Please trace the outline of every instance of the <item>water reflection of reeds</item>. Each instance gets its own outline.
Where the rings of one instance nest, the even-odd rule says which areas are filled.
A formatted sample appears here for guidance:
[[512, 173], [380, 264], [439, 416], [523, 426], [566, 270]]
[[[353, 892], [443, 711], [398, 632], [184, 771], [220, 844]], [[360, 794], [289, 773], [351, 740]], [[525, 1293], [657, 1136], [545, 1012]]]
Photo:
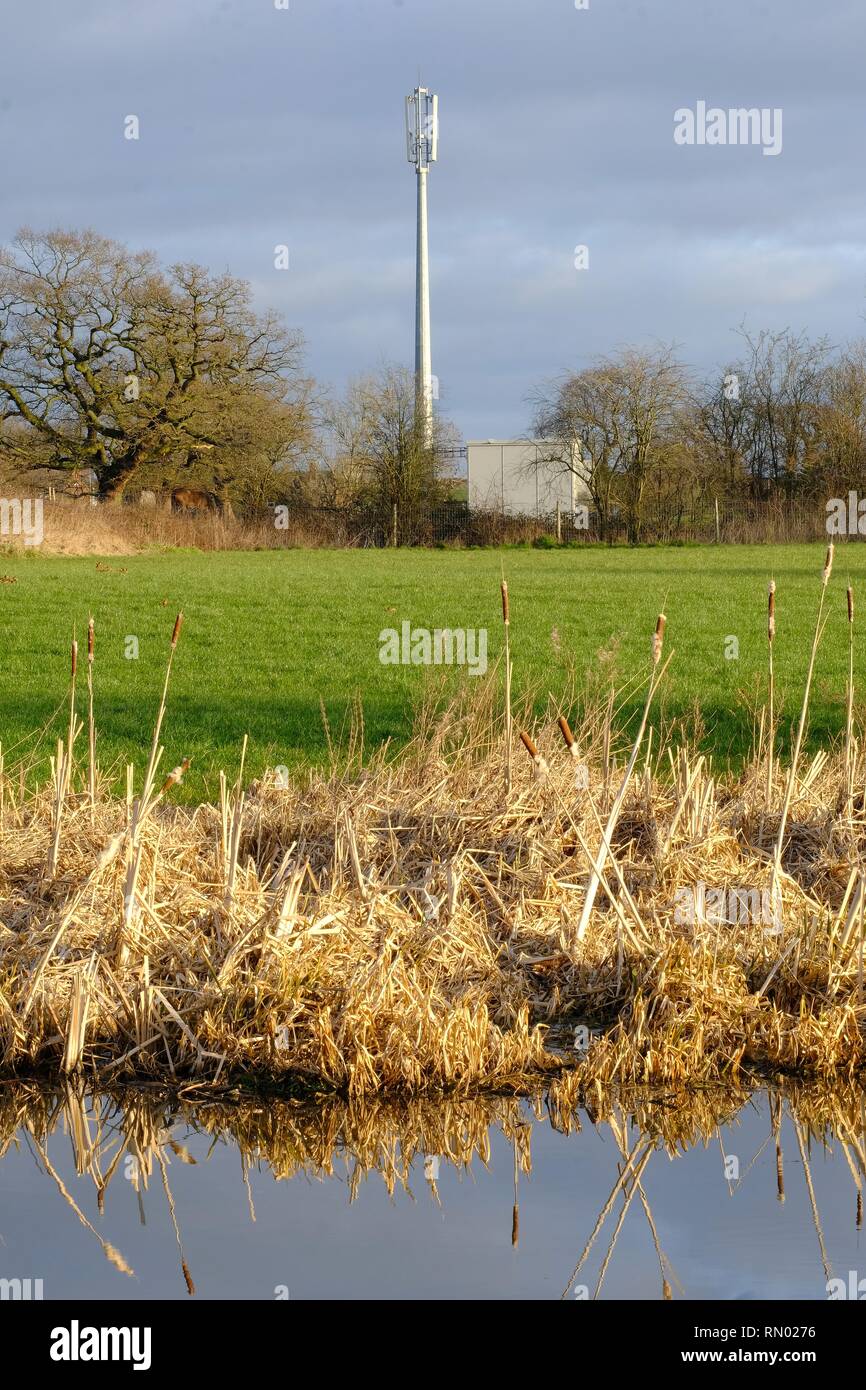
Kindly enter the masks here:
[[[178, 1094], [156, 1087], [93, 1094], [71, 1084], [51, 1090], [32, 1082], [0, 1085], [0, 1159], [16, 1146], [28, 1146], [47, 1179], [54, 1183], [70, 1209], [118, 1271], [134, 1274], [123, 1255], [95, 1229], [49, 1152], [49, 1141], [60, 1135], [69, 1139], [76, 1179], [94, 1184], [100, 1214], [105, 1212], [108, 1190], [120, 1172], [140, 1195], [155, 1183], [162, 1189], [178, 1248], [179, 1266], [188, 1294], [196, 1289], [184, 1252], [181, 1223], [167, 1171], [171, 1160], [197, 1164], [183, 1140], [194, 1134], [210, 1137], [207, 1158], [219, 1144], [237, 1147], [252, 1220], [255, 1216], [249, 1171], [268, 1170], [275, 1179], [345, 1177], [350, 1203], [367, 1177], [378, 1176], [391, 1196], [400, 1188], [410, 1195], [422, 1174], [433, 1200], [441, 1203], [440, 1164], [468, 1172], [475, 1163], [490, 1165], [494, 1133], [506, 1139], [513, 1153], [513, 1204], [510, 1216], [512, 1246], [519, 1246], [520, 1179], [532, 1171], [531, 1143], [533, 1123], [546, 1123], [562, 1134], [575, 1134], [588, 1122], [613, 1139], [616, 1155], [610, 1190], [583, 1242], [562, 1296], [599, 1297], [621, 1233], [628, 1221], [645, 1220], [658, 1264], [661, 1296], [668, 1299], [686, 1294], [664, 1249], [664, 1231], [654, 1215], [646, 1187], [646, 1174], [659, 1155], [679, 1161], [693, 1148], [718, 1143], [724, 1160], [722, 1128], [737, 1124], [747, 1109], [760, 1110], [767, 1120], [767, 1136], [728, 1188], [734, 1193], [767, 1148], [774, 1156], [774, 1198], [786, 1201], [784, 1133], [793, 1133], [797, 1181], [803, 1181], [825, 1281], [833, 1276], [811, 1169], [816, 1151], [842, 1154], [851, 1178], [853, 1220], [860, 1230], [866, 1157], [864, 1093], [854, 1085], [831, 1090], [793, 1083], [766, 1092], [715, 1088], [684, 1092], [580, 1092], [575, 1075], [568, 1075], [529, 1098], [484, 1094], [469, 1098], [419, 1098], [399, 1103], [379, 1099], [360, 1106], [336, 1101], [311, 1105], [280, 1098], [217, 1099], [209, 1089]], [[593, 1286], [581, 1282], [594, 1251], [598, 1263]]]

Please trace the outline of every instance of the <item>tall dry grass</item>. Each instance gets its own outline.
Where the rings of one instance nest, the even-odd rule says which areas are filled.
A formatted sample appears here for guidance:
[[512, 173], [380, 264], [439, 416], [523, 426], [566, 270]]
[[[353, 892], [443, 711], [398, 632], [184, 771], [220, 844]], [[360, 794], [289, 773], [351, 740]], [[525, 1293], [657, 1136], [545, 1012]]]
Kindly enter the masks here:
[[[44, 503], [42, 553], [72, 556], [96, 555], [109, 556], [133, 555], [151, 549], [193, 549], [208, 551], [273, 549], [297, 546], [312, 547], [351, 544], [351, 538], [343, 536], [338, 527], [306, 518], [290, 519], [287, 528], [276, 529], [272, 516], [250, 521], [224, 517], [216, 513], [176, 514], [166, 509], [121, 504], [93, 506], [85, 499], [75, 503]], [[25, 549], [22, 537], [4, 537], [3, 549], [20, 551]]]

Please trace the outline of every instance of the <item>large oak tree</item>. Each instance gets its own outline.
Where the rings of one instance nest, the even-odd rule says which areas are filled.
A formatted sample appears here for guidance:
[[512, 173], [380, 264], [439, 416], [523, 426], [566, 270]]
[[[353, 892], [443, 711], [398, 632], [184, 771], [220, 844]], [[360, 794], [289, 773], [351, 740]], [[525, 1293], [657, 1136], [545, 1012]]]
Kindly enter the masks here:
[[[0, 255], [0, 421], [23, 423], [36, 437], [39, 462], [55, 467], [93, 470], [101, 499], [117, 498], [138, 472], [158, 467], [175, 477], [206, 452], [214, 481], [225, 486], [231, 459], [252, 421], [266, 413], [272, 426], [281, 418], [290, 441], [303, 432], [292, 412], [307, 412], [310, 386], [300, 375], [302, 340], [274, 315], [254, 312], [247, 282], [188, 263], [162, 269], [151, 252], [134, 252], [91, 231], [23, 232]], [[20, 449], [21, 428], [12, 434]]]

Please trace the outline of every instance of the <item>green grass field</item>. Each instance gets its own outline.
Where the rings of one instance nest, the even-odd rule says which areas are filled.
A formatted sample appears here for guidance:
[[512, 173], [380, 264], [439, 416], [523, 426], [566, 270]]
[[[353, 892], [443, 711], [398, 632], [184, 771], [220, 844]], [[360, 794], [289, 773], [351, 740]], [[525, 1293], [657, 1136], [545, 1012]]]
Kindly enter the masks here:
[[[2, 568], [18, 582], [0, 585], [0, 735], [8, 764], [27, 756], [44, 775], [57, 735], [63, 733], [72, 623], [83, 646], [89, 612], [97, 622], [96, 707], [100, 763], [106, 767], [145, 763], [174, 616], [181, 607], [186, 619], [175, 662], [164, 733], [166, 771], [187, 754], [195, 760], [182, 794], [189, 800], [216, 795], [220, 767], [234, 776], [244, 732], [250, 735], [249, 773], [282, 763], [293, 769], [325, 760], [327, 746], [320, 711], [322, 700], [335, 734], [345, 729], [352, 698], [362, 696], [367, 750], [388, 738], [399, 744], [409, 733], [412, 707], [431, 675], [425, 667], [381, 665], [378, 633], [407, 619], [416, 627], [488, 628], [490, 665], [501, 652], [500, 570], [504, 566], [511, 594], [515, 688], [542, 681], [558, 696], [570, 654], [579, 668], [607, 669], [620, 686], [645, 668], [657, 611], [668, 613], [666, 652], [675, 649], [663, 699], [666, 717], [687, 717], [699, 705], [705, 742], [721, 765], [742, 759], [752, 738], [749, 704], [766, 672], [766, 585], [771, 576], [778, 583], [776, 659], [778, 697], [788, 722], [799, 710], [824, 556], [822, 546], [756, 547], [465, 551], [300, 551], [244, 553], [167, 553], [106, 560], [111, 572], [97, 572], [96, 560], [5, 554]], [[846, 585], [849, 575], [866, 618], [866, 547], [839, 546], [828, 598], [829, 619], [818, 661], [808, 743], [813, 748], [842, 729], [847, 661]], [[125, 657], [125, 638], [138, 637], [139, 659]], [[726, 659], [726, 638], [738, 638], [739, 659]], [[858, 644], [855, 671], [863, 678], [862, 644]], [[560, 654], [550, 638], [557, 630]]]

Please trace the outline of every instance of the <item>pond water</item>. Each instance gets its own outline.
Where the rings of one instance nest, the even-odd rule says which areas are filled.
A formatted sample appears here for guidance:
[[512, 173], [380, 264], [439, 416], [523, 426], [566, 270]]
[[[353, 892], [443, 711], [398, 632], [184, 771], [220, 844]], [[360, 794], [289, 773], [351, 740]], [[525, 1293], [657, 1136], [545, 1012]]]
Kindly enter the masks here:
[[47, 1299], [197, 1299], [642, 1299], [828, 1299], [828, 1281], [866, 1277], [860, 1186], [864, 1172], [864, 1104], [860, 1092], [709, 1092], [624, 1099], [594, 1110], [547, 1095], [531, 1100], [496, 1097], [363, 1108], [257, 1099], [225, 1104], [145, 1090], [98, 1096], [0, 1084], [0, 1280], [28, 1280]]

